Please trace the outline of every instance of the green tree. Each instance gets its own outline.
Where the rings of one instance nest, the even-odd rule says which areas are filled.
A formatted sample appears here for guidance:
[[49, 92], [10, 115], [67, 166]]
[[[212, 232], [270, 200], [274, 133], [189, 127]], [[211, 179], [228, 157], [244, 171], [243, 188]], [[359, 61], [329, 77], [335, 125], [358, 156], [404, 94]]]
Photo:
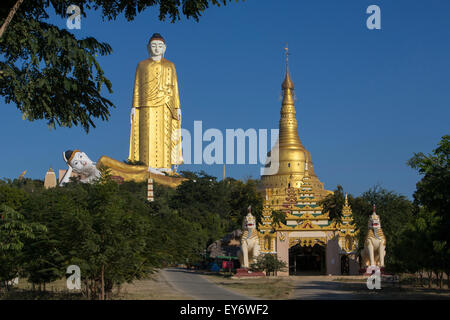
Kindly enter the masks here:
[[0, 283], [9, 290], [9, 283], [12, 279], [21, 275], [22, 271], [23, 251], [26, 240], [35, 238], [36, 233], [41, 232], [46, 232], [46, 228], [42, 225], [26, 221], [25, 217], [18, 211], [22, 206], [26, 198], [26, 194], [21, 190], [3, 185], [0, 188]]
[[417, 183], [414, 195], [414, 201], [417, 206], [424, 206], [429, 210], [434, 212], [439, 216], [443, 218], [442, 223], [441, 235], [442, 239], [447, 240], [450, 244], [450, 214], [448, 208], [450, 208], [450, 198], [447, 191], [450, 190], [450, 135], [444, 135], [439, 143], [437, 148], [433, 150], [433, 154], [426, 155], [422, 153], [415, 153], [413, 157], [408, 161], [408, 165], [412, 168], [418, 170], [419, 174], [423, 176], [421, 180]]
[[414, 218], [406, 227], [403, 231], [399, 242], [394, 248], [395, 254], [401, 262], [401, 271], [416, 274], [421, 278], [423, 274], [427, 274], [428, 278], [428, 286], [431, 287], [433, 280], [433, 271], [436, 275], [442, 288], [442, 275], [446, 270], [446, 261], [449, 254], [446, 250], [446, 243], [441, 241], [436, 240], [442, 218], [422, 207]]
[[420, 181], [416, 184], [416, 190], [414, 194], [414, 203], [418, 212], [425, 210], [432, 213], [441, 220], [437, 227], [437, 231], [433, 233], [434, 249], [435, 256], [437, 257], [434, 261], [436, 268], [444, 269], [447, 276], [449, 287], [450, 285], [450, 216], [448, 208], [450, 207], [450, 198], [447, 191], [450, 190], [450, 164], [449, 160], [450, 150], [450, 135], [444, 135], [439, 143], [437, 148], [433, 150], [433, 153], [426, 155], [420, 152], [416, 154], [406, 163], [412, 168], [417, 170], [422, 177]]
[[252, 213], [255, 217], [258, 225], [261, 221], [263, 202], [263, 198], [260, 192], [258, 191], [259, 181], [253, 179], [249, 179], [244, 182], [238, 180], [231, 184], [232, 186], [231, 194], [229, 196], [230, 208], [231, 210], [230, 215], [233, 217], [238, 217], [238, 218], [228, 231], [232, 231], [231, 229], [241, 228], [241, 225], [244, 218], [248, 213], [248, 207], [251, 206]]
[[211, 5], [218, 6], [227, 4], [230, 0], [191, 0], [187, 1], [171, 0], [69, 0], [38, 0], [30, 1], [4, 0], [0, 9], [0, 52], [2, 57], [0, 61], [0, 93], [7, 103], [14, 103], [25, 118], [31, 121], [45, 119], [50, 127], [67, 127], [81, 125], [87, 133], [91, 127], [95, 127], [94, 119], [108, 120], [113, 103], [104, 97], [101, 91], [104, 85], [111, 94], [112, 85], [105, 75], [96, 57], [111, 54], [112, 48], [106, 43], [102, 43], [92, 37], [77, 39], [72, 33], [46, 22], [53, 9], [57, 16], [66, 17], [67, 8], [71, 5], [79, 6], [83, 17], [90, 10], [102, 10], [103, 20], [114, 20], [122, 13], [129, 22], [145, 10], [159, 6], [159, 20], [169, 18], [172, 23], [179, 20], [181, 16], [198, 20], [202, 13]]
[[279, 226], [280, 224], [281, 223], [286, 224], [286, 213], [281, 210], [276, 210], [272, 211], [272, 222], [274, 226]]
[[3, 185], [7, 185], [5, 186], [11, 187], [22, 190], [25, 194], [30, 195], [30, 194], [42, 192], [44, 189], [44, 182], [41, 180], [36, 180], [28, 178], [22, 178], [18, 179], [12, 179], [0, 180], [0, 186]]
[[28, 281], [39, 286], [43, 285], [45, 291], [45, 284], [57, 280], [64, 276], [68, 261], [70, 257], [69, 252], [71, 237], [69, 236], [70, 226], [67, 222], [67, 217], [82, 204], [75, 199], [75, 194], [72, 190], [65, 188], [53, 188], [37, 193], [31, 194], [28, 201], [24, 205], [22, 211], [29, 221], [45, 225], [48, 232], [41, 232], [37, 233], [34, 239], [27, 241], [24, 250], [24, 255], [26, 259], [24, 266], [24, 271], [27, 276]]
[[286, 262], [279, 260], [278, 259], [276, 254], [263, 254], [265, 255], [261, 255], [257, 258], [256, 262], [251, 265], [251, 270], [258, 271], [265, 271], [267, 276], [268, 274], [277, 275], [277, 272], [285, 270], [287, 266]]
[[376, 204], [376, 214], [380, 217], [382, 230], [386, 238], [386, 257], [385, 262], [387, 267], [396, 270], [401, 262], [393, 249], [399, 242], [402, 236], [402, 232], [413, 219], [413, 204], [404, 196], [377, 186], [375, 186], [362, 194], [361, 196], [355, 198], [349, 197], [350, 206], [351, 206], [355, 222], [359, 232], [358, 236], [360, 249], [364, 246], [364, 242], [368, 231], [368, 223], [370, 215], [372, 214], [373, 204]]
[[87, 284], [91, 291], [92, 297], [96, 296], [103, 300], [112, 292], [113, 287], [143, 277], [148, 271], [148, 264], [144, 254], [146, 246], [145, 232], [148, 225], [139, 212], [133, 212], [129, 210], [127, 204], [119, 191], [119, 186], [111, 180], [109, 172], [101, 167], [101, 178], [94, 184], [81, 184], [87, 192], [86, 203], [87, 207], [74, 213], [72, 217], [72, 228], [73, 234], [72, 251], [73, 255], [71, 262], [79, 265], [85, 277], [91, 282]]
[[[331, 220], [340, 221], [342, 216], [342, 211], [345, 201], [345, 195], [343, 187], [340, 185], [338, 185], [332, 194], [325, 197], [319, 204], [323, 207], [323, 211], [328, 212]], [[351, 203], [353, 199], [351, 195], [349, 195], [349, 202]]]

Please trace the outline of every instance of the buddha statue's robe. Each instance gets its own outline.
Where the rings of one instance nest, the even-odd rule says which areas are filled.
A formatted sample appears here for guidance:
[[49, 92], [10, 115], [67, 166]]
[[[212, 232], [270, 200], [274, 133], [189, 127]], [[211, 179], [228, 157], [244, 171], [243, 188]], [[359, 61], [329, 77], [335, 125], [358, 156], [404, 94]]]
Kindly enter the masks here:
[[116, 176], [120, 177], [125, 181], [143, 182], [151, 178], [157, 183], [173, 188], [175, 188], [187, 179], [182, 177], [177, 174], [170, 176], [155, 174], [149, 172], [147, 167], [142, 165], [130, 165], [103, 155], [96, 163], [96, 167], [100, 170], [101, 167], [105, 167], [109, 169], [112, 176]]
[[146, 165], [153, 168], [171, 168], [172, 165], [177, 165], [182, 164], [181, 133], [181, 119], [178, 119], [177, 112], [180, 107], [177, 76], [175, 67], [173, 63], [163, 58], [159, 61], [155, 61], [150, 58], [139, 63], [137, 67], [135, 81], [133, 99], [132, 105], [135, 109], [135, 115], [131, 125], [129, 160], [142, 162]]

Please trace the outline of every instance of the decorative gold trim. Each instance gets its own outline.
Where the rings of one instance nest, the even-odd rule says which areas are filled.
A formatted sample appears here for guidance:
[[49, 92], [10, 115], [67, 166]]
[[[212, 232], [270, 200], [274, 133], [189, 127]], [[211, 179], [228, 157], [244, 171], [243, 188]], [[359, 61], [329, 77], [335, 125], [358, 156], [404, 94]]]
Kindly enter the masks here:
[[276, 232], [277, 231], [328, 231], [338, 231], [337, 227], [336, 229], [336, 225], [333, 221], [331, 224], [321, 227], [320, 225], [315, 224], [310, 220], [302, 220], [304, 221], [300, 224], [295, 226], [289, 226], [282, 223], [280, 223], [278, 227], [274, 228]]
[[326, 237], [291, 237], [293, 238], [289, 238], [289, 248], [290, 248], [298, 244], [303, 247], [312, 247], [317, 244], [318, 244], [322, 246], [326, 246]]

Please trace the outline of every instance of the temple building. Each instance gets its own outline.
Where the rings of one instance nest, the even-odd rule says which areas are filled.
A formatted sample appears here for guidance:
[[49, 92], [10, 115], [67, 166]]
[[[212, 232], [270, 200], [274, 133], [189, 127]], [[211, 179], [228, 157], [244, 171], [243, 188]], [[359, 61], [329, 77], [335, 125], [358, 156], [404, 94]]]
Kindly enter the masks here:
[[[286, 75], [282, 85], [283, 96], [279, 126], [279, 139], [269, 154], [270, 158], [266, 166], [266, 170], [261, 177], [262, 191], [265, 198], [263, 208], [262, 219], [259, 229], [261, 253], [276, 253], [279, 260], [285, 261], [290, 269], [278, 275], [292, 275], [308, 273], [317, 274], [358, 274], [359, 267], [356, 261], [356, 234], [352, 214], [347, 198], [343, 210], [343, 220], [338, 223], [330, 219], [328, 214], [318, 203], [333, 191], [324, 190], [324, 186], [315, 173], [310, 152], [303, 146], [299, 138], [294, 100], [294, 85], [289, 73], [288, 55], [286, 52]], [[286, 218], [286, 224], [274, 220], [273, 212], [282, 212]], [[279, 164], [277, 172], [273, 174], [267, 170], [277, 159]]]

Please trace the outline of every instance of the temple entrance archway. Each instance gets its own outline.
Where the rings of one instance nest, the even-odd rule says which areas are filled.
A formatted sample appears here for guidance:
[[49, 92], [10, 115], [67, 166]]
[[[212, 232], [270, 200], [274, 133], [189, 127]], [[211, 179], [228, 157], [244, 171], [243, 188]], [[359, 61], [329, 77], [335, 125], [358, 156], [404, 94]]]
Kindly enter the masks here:
[[325, 274], [325, 248], [323, 245], [317, 244], [313, 246], [302, 246], [298, 244], [289, 248], [289, 275], [314, 274]]

